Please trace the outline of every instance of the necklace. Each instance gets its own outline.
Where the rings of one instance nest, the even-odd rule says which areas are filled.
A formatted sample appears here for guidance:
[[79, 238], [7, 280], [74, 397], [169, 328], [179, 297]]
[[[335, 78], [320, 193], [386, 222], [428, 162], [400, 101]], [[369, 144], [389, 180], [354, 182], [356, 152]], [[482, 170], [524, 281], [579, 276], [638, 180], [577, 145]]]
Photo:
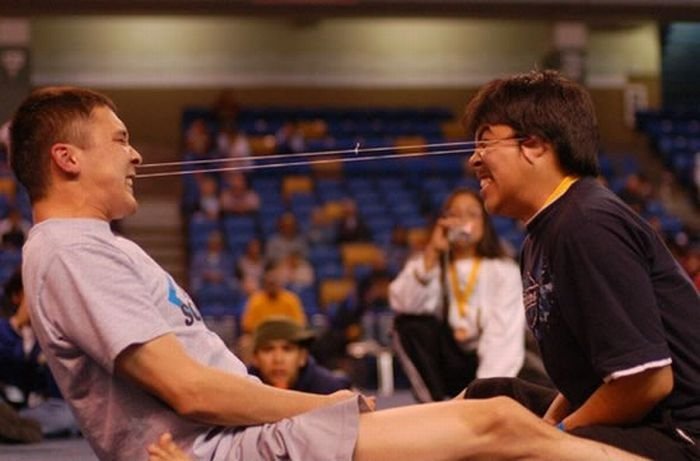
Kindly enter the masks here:
[[450, 265], [449, 276], [450, 274], [450, 284], [452, 288], [453, 294], [457, 302], [460, 317], [466, 317], [468, 310], [468, 302], [474, 291], [476, 284], [477, 278], [481, 263], [481, 257], [476, 257], [469, 273], [465, 287], [462, 289], [458, 280], [456, 266], [456, 262], [452, 261]]

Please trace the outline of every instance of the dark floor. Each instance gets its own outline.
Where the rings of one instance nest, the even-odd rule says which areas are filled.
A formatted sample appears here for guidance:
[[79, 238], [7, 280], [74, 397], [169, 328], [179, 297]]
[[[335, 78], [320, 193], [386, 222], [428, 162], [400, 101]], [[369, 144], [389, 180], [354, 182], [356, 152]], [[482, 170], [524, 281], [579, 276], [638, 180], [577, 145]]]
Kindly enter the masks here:
[[[81, 438], [64, 440], [48, 440], [34, 445], [0, 445], [0, 460], [5, 461], [98, 461], [96, 457], [85, 440]], [[406, 390], [398, 390], [389, 396], [377, 396], [377, 409], [391, 408], [410, 404], [415, 402], [410, 392]], [[373, 395], [375, 391], [369, 391], [367, 395]]]

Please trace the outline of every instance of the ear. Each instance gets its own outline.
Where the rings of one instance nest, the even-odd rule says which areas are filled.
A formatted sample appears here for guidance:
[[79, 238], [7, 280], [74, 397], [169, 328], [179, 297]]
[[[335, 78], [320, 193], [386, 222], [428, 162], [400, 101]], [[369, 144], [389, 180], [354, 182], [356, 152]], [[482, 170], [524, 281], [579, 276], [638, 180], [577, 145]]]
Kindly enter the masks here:
[[61, 170], [66, 173], [72, 174], [76, 174], [80, 173], [80, 163], [78, 159], [78, 149], [73, 145], [66, 143], [57, 143], [51, 146], [50, 153], [51, 157], [55, 165]]
[[550, 144], [536, 136], [529, 136], [521, 142], [521, 150], [525, 159], [528, 163], [533, 164], [541, 157], [547, 153], [552, 151]]

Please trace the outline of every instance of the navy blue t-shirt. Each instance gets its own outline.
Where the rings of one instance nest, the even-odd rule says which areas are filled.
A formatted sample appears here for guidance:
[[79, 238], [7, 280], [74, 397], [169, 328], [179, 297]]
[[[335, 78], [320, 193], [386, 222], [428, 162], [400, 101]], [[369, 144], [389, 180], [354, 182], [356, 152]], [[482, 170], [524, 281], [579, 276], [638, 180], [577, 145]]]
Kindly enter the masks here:
[[585, 178], [576, 182], [562, 197], [540, 213], [527, 226], [528, 235], [523, 246], [521, 264], [527, 322], [538, 341], [547, 371], [560, 392], [577, 408], [606, 380], [670, 364], [674, 375], [673, 392], [651, 412], [648, 419], [655, 420], [668, 411], [673, 419], [696, 434], [700, 432], [700, 298], [697, 291], [657, 234], [646, 221], [634, 212], [609, 190], [592, 178]]

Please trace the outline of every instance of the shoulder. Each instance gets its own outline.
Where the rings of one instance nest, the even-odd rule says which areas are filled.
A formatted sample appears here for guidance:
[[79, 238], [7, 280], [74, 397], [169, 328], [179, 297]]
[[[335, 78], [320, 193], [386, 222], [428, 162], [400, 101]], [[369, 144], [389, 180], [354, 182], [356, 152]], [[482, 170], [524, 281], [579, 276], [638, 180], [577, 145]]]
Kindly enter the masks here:
[[502, 257], [500, 258], [492, 258], [484, 259], [482, 263], [484, 273], [487, 279], [493, 280], [496, 283], [514, 283], [521, 284], [521, 275], [519, 266], [511, 257]]

